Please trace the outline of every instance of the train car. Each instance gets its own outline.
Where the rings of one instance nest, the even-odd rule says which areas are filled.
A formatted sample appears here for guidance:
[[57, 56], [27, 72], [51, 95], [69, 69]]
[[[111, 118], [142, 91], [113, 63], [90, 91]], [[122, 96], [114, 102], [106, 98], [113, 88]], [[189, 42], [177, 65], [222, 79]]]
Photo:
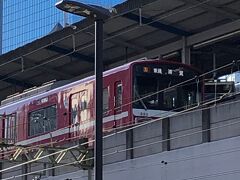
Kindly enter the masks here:
[[[103, 82], [104, 86], [103, 91], [103, 114], [104, 132], [109, 132], [113, 131], [117, 128], [123, 128], [127, 126], [133, 125], [139, 121], [145, 120], [146, 121], [153, 118], [162, 117], [171, 112], [179, 111], [184, 108], [190, 107], [198, 102], [200, 97], [200, 89], [195, 79], [199, 72], [190, 66], [174, 62], [168, 61], [141, 59], [104, 72]], [[94, 133], [94, 124], [95, 120], [94, 113], [94, 75], [78, 81], [60, 86], [55, 83], [46, 84], [40, 87], [29, 90], [20, 94], [14, 95], [2, 101], [0, 108], [0, 115], [1, 119], [0, 126], [0, 137], [2, 141], [8, 144], [25, 145], [41, 144], [55, 142], [63, 143], [82, 138], [93, 139]], [[185, 84], [181, 83], [188, 80]], [[181, 85], [175, 86], [180, 83]]]

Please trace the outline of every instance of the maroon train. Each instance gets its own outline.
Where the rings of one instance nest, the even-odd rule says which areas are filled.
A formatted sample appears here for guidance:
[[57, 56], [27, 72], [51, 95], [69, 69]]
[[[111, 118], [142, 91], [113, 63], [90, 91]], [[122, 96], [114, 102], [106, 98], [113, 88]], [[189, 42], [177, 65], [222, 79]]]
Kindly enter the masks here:
[[[0, 138], [6, 143], [12, 143], [20, 145], [38, 144], [73, 139], [76, 137], [92, 139], [94, 134], [93, 129], [95, 120], [94, 115], [94, 76], [92, 76], [66, 85], [58, 86], [54, 83], [47, 84], [37, 88], [12, 96], [7, 99], [2, 101], [0, 108], [0, 115], [1, 121], [0, 126]], [[194, 80], [183, 85], [174, 87], [174, 85], [195, 77], [199, 72], [188, 65], [168, 61], [150, 60], [145, 59], [132, 62], [122, 66], [109, 70], [104, 73], [103, 103], [103, 115], [104, 131], [131, 125], [139, 121], [163, 116], [177, 110], [188, 107], [194, 104], [198, 101], [200, 92]], [[168, 88], [164, 92], [158, 93], [155, 92]]]

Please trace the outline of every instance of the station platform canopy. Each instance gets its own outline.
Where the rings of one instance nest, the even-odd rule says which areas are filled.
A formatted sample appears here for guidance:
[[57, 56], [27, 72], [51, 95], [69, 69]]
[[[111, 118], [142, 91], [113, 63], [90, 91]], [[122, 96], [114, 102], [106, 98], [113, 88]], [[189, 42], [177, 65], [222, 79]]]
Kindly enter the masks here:
[[[118, 13], [105, 22], [104, 29], [104, 68], [109, 69], [116, 66], [142, 57], [166, 59], [174, 57], [174, 59], [181, 62], [181, 53], [183, 48], [188, 48], [192, 51], [191, 58], [191, 63], [204, 71], [213, 66], [210, 54], [214, 51], [218, 53], [217, 66], [237, 58], [240, 56], [239, 46], [240, 24], [240, 1], [236, 0], [129, 0], [115, 7]], [[9, 52], [0, 56], [0, 99], [4, 99], [8, 95], [35, 86], [39, 86], [44, 83], [56, 79], [57, 81], [64, 80], [74, 80], [88, 75], [93, 73], [94, 65], [94, 22], [89, 19], [85, 19], [75, 24], [71, 25], [17, 49]]]

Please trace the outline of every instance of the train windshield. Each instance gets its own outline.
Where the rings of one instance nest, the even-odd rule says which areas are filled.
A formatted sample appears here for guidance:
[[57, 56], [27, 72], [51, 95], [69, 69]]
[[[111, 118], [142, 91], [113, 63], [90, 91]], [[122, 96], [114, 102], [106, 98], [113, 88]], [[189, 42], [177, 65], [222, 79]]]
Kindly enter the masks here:
[[[169, 111], [170, 110], [176, 111], [188, 108], [192, 106], [196, 105], [199, 99], [200, 91], [200, 87], [198, 82], [193, 78], [198, 74], [193, 71], [173, 64], [171, 65], [166, 64], [162, 65], [135, 65], [134, 72], [133, 93], [135, 102], [134, 103], [134, 108], [143, 109], [165, 110]], [[184, 82], [189, 79], [193, 79], [185, 83]]]

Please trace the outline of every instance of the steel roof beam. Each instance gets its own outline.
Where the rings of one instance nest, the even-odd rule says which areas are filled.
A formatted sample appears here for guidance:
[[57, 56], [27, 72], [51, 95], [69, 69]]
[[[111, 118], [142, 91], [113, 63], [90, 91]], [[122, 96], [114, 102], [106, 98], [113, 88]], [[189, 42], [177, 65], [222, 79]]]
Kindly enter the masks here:
[[16, 80], [18, 79], [11, 78], [8, 76], [4, 76], [0, 75], [0, 81], [3, 81], [10, 84], [25, 88], [29, 88], [34, 86], [33, 84], [26, 81]]
[[203, 3], [197, 0], [180, 0], [186, 3], [194, 5], [198, 5], [199, 3], [199, 7], [202, 7], [204, 9], [208, 10], [208, 11], [224, 15], [225, 16], [226, 16], [231, 19], [236, 20], [240, 18], [240, 16], [232, 12], [225, 10], [221, 8], [219, 8], [215, 6], [208, 3]]
[[181, 36], [187, 36], [191, 35], [191, 33], [181, 29], [173, 26], [171, 25], [165, 24], [158, 21], [154, 21], [154, 19], [153, 18], [149, 18], [142, 16], [141, 17], [138, 15], [131, 13], [126, 13], [128, 14], [124, 14], [123, 17], [127, 18], [136, 22], [139, 22], [140, 19], [140, 17], [143, 24], [149, 24], [147, 25], [158, 29], [161, 30], [174, 34]]
[[[24, 60], [24, 64], [27, 65], [32, 66], [30, 67], [38, 66], [37, 68], [38, 69], [45, 72], [56, 75], [57, 76], [63, 77], [65, 79], [70, 79], [74, 77], [74, 76], [63, 73], [53, 69], [49, 67], [45, 67], [39, 66], [35, 63], [33, 63], [31, 59], [24, 57], [23, 60]], [[20, 87], [29, 88], [34, 86], [34, 84], [30, 83], [25, 80], [20, 81], [12, 78], [8, 78], [7, 76], [0, 76], [0, 80], [3, 79], [2, 81], [4, 81], [10, 84], [16, 85]], [[12, 62], [12, 63], [20, 65], [23, 65], [20, 63], [16, 62]]]
[[[48, 49], [48, 50], [56, 52], [65, 55], [63, 54], [68, 54], [67, 56], [73, 57], [79, 59], [83, 60], [84, 61], [92, 64], [93, 62], [94, 64], [94, 57], [87, 56], [79, 53], [78, 52], [74, 52], [73, 49], [67, 49], [60, 47], [59, 47], [55, 45], [51, 45], [45, 48]], [[69, 54], [70, 53], [72, 54]]]
[[[117, 45], [123, 47], [127, 47], [140, 52], [145, 51], [147, 50], [145, 48], [135, 44], [128, 42], [127, 41], [127, 40], [117, 37], [112, 38], [112, 35], [108, 34], [109, 33], [104, 32], [104, 39], [108, 39], [106, 40], [112, 43], [112, 44]], [[90, 35], [92, 39], [93, 37], [94, 39], [94, 29], [92, 33], [92, 30], [91, 32], [87, 32], [84, 34], [89, 35]]]
[[143, 47], [139, 47], [141, 46], [131, 43], [130, 43], [119, 38], [113, 38], [108, 40], [113, 43], [122, 47], [127, 47], [137, 51], [143, 52], [141, 51], [145, 51], [147, 50]]
[[[0, 75], [0, 81], [3, 81], [10, 84], [25, 88], [29, 88], [34, 86], [35, 85], [31, 83], [26, 80], [21, 80], [21, 81], [14, 78], [9, 77], [11, 76], [6, 76]], [[48, 67], [44, 67], [40, 66], [38, 68], [39, 70], [47, 72], [53, 74], [57, 76], [63, 77], [67, 79], [70, 79], [74, 77], [74, 76], [63, 73], [55, 70]], [[24, 64], [31, 66], [32, 67], [37, 66], [39, 65], [34, 63], [30, 60], [32, 59], [29, 59], [25, 57], [24, 56], [24, 60], [28, 60], [26, 64], [26, 61], [24, 61]], [[23, 65], [20, 63], [16, 62], [12, 62], [12, 63], [20, 65]]]
[[[187, 36], [186, 42], [187, 40], [187, 46], [191, 46], [214, 39], [215, 38], [219, 38], [218, 42], [227, 38], [229, 38], [233, 37], [238, 34], [240, 34], [240, 20], [238, 20], [211, 29], [192, 35], [188, 37]], [[148, 51], [129, 58], [129, 60], [132, 60], [143, 57], [150, 57], [168, 54], [169, 53], [180, 50], [182, 47], [182, 39], [180, 40], [174, 40], [173, 38], [173, 41], [161, 46], [157, 48], [152, 48], [152, 49]], [[213, 40], [212, 45], [214, 42]]]
[[52, 74], [56, 76], [58, 76], [64, 79], [70, 79], [74, 77], [74, 76], [61, 72], [56, 70], [51, 67], [45, 65], [43, 66], [38, 66], [39, 65], [35, 63], [30, 59], [25, 57], [24, 58], [24, 64], [27, 65], [28, 65], [32, 67], [37, 66], [39, 67], [36, 68], [38, 69], [45, 72]]
[[214, 49], [214, 50], [218, 52], [219, 53], [224, 52], [230, 54], [239, 56], [240, 54], [240, 53], [239, 49], [233, 46], [234, 45], [220, 44], [222, 45], [218, 45], [216, 46], [215, 44]]

